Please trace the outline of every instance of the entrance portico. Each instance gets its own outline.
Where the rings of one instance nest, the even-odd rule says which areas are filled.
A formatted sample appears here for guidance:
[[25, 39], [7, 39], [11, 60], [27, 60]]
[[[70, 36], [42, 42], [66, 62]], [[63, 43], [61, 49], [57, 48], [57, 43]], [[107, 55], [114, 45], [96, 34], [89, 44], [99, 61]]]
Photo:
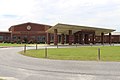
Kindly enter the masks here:
[[[97, 28], [93, 27], [81, 26], [75, 25], [61, 24], [60, 23], [56, 25], [47, 30], [47, 34], [48, 33], [54, 34], [54, 45], [57, 45], [58, 43], [58, 35], [61, 35], [61, 42], [63, 45], [66, 41], [67, 42], [66, 40], [68, 40], [68, 43], [70, 45], [72, 45], [72, 43], [77, 44], [91, 44], [89, 43], [95, 44], [96, 42], [96, 35], [100, 35], [101, 37], [101, 44], [104, 44], [104, 34], [110, 33], [109, 34], [109, 43], [111, 43], [111, 32], [116, 31], [112, 29]], [[65, 36], [65, 35], [68, 35], [68, 38], [67, 36], [65, 40]]]
[[[74, 33], [75, 34], [75, 37], [74, 37], [75, 39], [74, 39], [75, 40], [75, 45], [77, 43], [78, 44], [79, 43], [79, 44], [89, 44], [92, 41], [92, 43], [95, 43], [95, 31], [92, 31], [92, 30], [82, 30], [75, 33]], [[91, 37], [93, 38], [91, 39]], [[93, 41], [92, 40], [93, 40]]]

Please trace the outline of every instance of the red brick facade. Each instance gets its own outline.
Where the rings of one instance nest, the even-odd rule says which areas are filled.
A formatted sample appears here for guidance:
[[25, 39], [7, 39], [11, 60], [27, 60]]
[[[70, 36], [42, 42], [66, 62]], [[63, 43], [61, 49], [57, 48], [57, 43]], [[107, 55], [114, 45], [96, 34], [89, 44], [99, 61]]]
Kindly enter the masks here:
[[101, 35], [95, 35], [95, 31], [89, 30], [82, 30], [75, 33], [73, 33], [71, 29], [70, 31], [69, 29], [68, 34], [57, 34], [57, 29], [54, 30], [54, 34], [48, 33], [45, 31], [51, 28], [52, 26], [41, 24], [33, 23], [27, 22], [29, 23], [25, 23], [17, 25], [12, 26], [9, 28], [9, 32], [0, 32], [0, 42], [6, 42], [23, 43], [45, 43], [50, 44], [51, 42], [55, 44], [56, 46], [59, 43], [63, 44], [68, 43], [70, 44], [68, 45], [75, 44], [85, 44], [94, 43], [92, 44], [99, 43], [103, 43], [101, 44], [108, 43], [120, 43], [120, 35], [112, 35], [110, 32], [109, 35], [104, 35], [106, 34], [101, 33]]
[[46, 41], [47, 36], [46, 38], [47, 33], [45, 31], [50, 28], [52, 27], [52, 26], [40, 24], [32, 23], [25, 23], [23, 24], [15, 25], [10, 27], [9, 30], [11, 33], [11, 40], [12, 42], [21, 43], [21, 42], [24, 43], [45, 43]]
[[11, 32], [0, 32], [0, 42], [11, 42]]

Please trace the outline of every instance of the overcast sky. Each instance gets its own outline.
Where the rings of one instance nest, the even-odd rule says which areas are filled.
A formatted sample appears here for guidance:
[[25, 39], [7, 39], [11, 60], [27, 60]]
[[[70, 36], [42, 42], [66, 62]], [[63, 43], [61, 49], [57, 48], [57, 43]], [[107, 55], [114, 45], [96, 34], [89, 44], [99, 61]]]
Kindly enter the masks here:
[[10, 26], [27, 22], [31, 22], [43, 24], [54, 25], [58, 23], [62, 23], [80, 25], [85, 25], [93, 27], [99, 27], [106, 28], [115, 29], [120, 32], [120, 0], [0, 0], [0, 31], [7, 31]]

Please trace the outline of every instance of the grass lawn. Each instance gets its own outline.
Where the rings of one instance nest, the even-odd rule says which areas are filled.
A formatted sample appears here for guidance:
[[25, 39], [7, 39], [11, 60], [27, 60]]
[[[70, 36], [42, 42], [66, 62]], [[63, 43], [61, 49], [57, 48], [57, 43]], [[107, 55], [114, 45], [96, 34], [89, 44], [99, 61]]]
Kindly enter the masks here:
[[26, 44], [18, 44], [14, 43], [16, 44], [6, 43], [0, 43], [0, 46], [4, 46], [2, 47], [6, 46], [4, 47], [15, 46], [24, 46]]
[[[105, 47], [101, 46], [96, 46], [98, 47], [85, 47], [69, 48], [61, 48], [47, 49], [48, 51], [48, 59], [52, 59], [67, 60], [98, 60], [97, 56], [98, 54], [98, 48], [102, 49], [101, 50], [101, 60], [104, 61], [120, 61], [120, 46], [103, 46]], [[19, 52], [22, 54], [28, 56], [39, 58], [45, 58], [45, 51], [44, 49], [40, 49], [38, 50], [27, 50], [26, 53], [22, 52]]]
[[[0, 46], [3, 47], [8, 47], [13, 46], [11, 47], [20, 46], [25, 46], [23, 45], [30, 46], [35, 46], [37, 44], [19, 44], [13, 43], [15, 44], [7, 43], [0, 43]], [[43, 44], [38, 44], [41, 45]]]

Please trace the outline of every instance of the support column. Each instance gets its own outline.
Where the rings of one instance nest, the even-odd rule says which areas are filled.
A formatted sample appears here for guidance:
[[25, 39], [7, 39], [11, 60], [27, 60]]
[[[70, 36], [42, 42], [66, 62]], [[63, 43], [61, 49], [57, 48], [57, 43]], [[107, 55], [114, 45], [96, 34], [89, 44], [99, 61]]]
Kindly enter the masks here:
[[81, 37], [82, 37], [80, 33], [78, 35], [78, 43], [81, 44], [82, 44], [82, 42]]
[[63, 33], [61, 36], [61, 44], [64, 44], [65, 36]]
[[88, 43], [86, 44], [90, 44], [90, 42], [91, 38], [90, 40], [90, 34], [87, 35], [88, 39], [87, 38]]
[[85, 41], [84, 36], [85, 36], [83, 32], [81, 35], [81, 44], [84, 44]]
[[69, 35], [65, 35], [66, 37], [66, 43], [69, 43]]
[[104, 44], [104, 33], [101, 33], [101, 44]]
[[77, 37], [75, 33], [74, 35], [74, 44], [78, 43], [77, 42]]
[[91, 43], [95, 44], [96, 43], [95, 34], [95, 32], [92, 36], [92, 40], [93, 42]]
[[111, 33], [109, 33], [109, 43], [110, 45], [112, 40], [111, 39]]
[[13, 35], [11, 31], [11, 33], [10, 42], [14, 41], [13, 40]]
[[79, 36], [80, 35], [76, 34], [76, 43], [79, 43]]
[[72, 45], [72, 30], [69, 30], [69, 45]]
[[89, 44], [89, 34], [85, 34], [84, 38], [85, 36], [84, 41], [85, 44]]
[[58, 40], [57, 29], [54, 29], [54, 45], [57, 45], [58, 44]]
[[47, 33], [47, 44], [51, 45], [50, 44], [50, 33]]

